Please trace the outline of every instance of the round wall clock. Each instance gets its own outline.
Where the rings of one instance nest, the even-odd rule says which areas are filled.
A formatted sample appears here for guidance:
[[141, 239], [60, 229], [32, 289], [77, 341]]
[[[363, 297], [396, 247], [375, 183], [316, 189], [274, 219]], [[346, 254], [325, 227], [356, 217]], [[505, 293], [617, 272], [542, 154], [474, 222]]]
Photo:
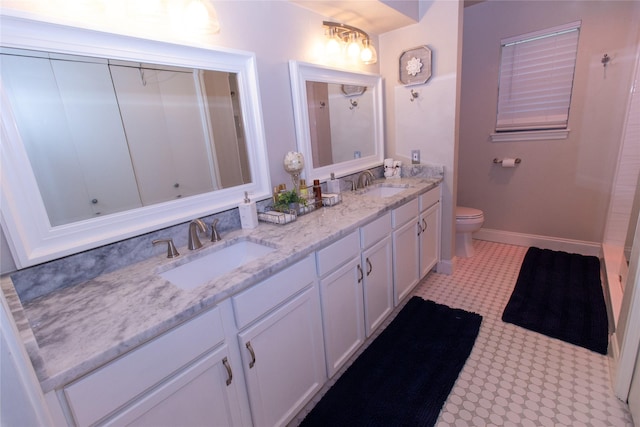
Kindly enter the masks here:
[[399, 58], [399, 81], [403, 84], [408, 86], [411, 85], [423, 84], [427, 82], [431, 76], [431, 50], [425, 45], [403, 51]]

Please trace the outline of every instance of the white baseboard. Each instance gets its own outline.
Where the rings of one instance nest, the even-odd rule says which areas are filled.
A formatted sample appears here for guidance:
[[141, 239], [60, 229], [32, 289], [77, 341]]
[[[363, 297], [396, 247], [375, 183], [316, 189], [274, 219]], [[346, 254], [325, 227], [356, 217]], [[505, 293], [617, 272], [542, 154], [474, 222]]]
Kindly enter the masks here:
[[621, 393], [615, 386], [617, 375], [620, 353], [616, 333], [614, 333], [609, 335], [609, 340], [608, 359], [609, 371], [611, 380], [612, 388], [617, 398], [621, 400], [626, 401], [628, 396]]
[[479, 231], [473, 234], [473, 238], [476, 239], [527, 247], [534, 246], [543, 249], [555, 250], [592, 256], [602, 257], [601, 243], [559, 238], [547, 236], [534, 235], [490, 229], [482, 228]]
[[609, 334], [609, 353], [608, 355], [611, 359], [610, 368], [612, 371], [612, 378], [616, 377], [614, 376], [615, 372], [619, 358], [619, 345], [617, 340], [617, 336], [614, 332], [613, 334]]
[[453, 274], [454, 268], [454, 260], [442, 260], [440, 261], [439, 261], [436, 267], [436, 271], [439, 273], [443, 273], [444, 274], [449, 275]]

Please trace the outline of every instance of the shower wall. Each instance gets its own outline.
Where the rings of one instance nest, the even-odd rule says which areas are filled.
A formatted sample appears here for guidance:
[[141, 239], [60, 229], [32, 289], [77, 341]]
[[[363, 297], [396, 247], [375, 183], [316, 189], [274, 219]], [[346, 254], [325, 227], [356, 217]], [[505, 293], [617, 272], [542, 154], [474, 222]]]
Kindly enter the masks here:
[[616, 173], [612, 190], [604, 238], [602, 243], [609, 296], [616, 329], [619, 323], [621, 307], [627, 279], [629, 256], [633, 242], [628, 236], [633, 234], [637, 221], [638, 210], [637, 205], [640, 199], [640, 189], [638, 185], [640, 177], [640, 47], [638, 47], [635, 70], [634, 79], [630, 88], [630, 96]]

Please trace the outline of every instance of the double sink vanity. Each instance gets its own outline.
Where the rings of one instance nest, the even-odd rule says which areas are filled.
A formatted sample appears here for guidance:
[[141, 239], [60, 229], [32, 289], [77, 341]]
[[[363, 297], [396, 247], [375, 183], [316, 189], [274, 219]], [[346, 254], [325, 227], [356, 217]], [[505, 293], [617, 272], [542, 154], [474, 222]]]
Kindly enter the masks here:
[[[49, 405], [59, 422], [77, 426], [102, 425], [206, 424], [211, 425], [284, 425], [292, 419], [408, 296], [415, 285], [439, 261], [440, 178], [403, 178], [390, 185], [379, 181], [365, 191], [343, 193], [343, 203], [310, 213], [287, 225], [260, 224], [256, 229], [230, 231], [219, 242], [207, 243], [199, 250], [178, 248], [182, 255], [169, 260], [164, 254], [40, 298], [21, 307], [13, 301], [15, 318], [24, 320], [22, 334]], [[3, 285], [6, 295], [12, 295], [10, 279], [4, 278]], [[192, 266], [198, 274], [187, 273]]]
[[[199, 48], [51, 24], [2, 15], [2, 54], [4, 62], [12, 61], [14, 73], [3, 75], [2, 142], [2, 226], [18, 272], [0, 281], [56, 425], [161, 425], [270, 426], [287, 424], [403, 304], [414, 287], [439, 262], [442, 166], [423, 173], [403, 173], [404, 178], [376, 182], [364, 189], [342, 193], [342, 203], [311, 212], [286, 225], [260, 224], [256, 229], [223, 232], [220, 241], [207, 243], [197, 250], [179, 247], [180, 256], [169, 258], [151, 245], [150, 233], [162, 240], [173, 238], [184, 223], [213, 214], [227, 219], [235, 214], [242, 193], [262, 202], [272, 196], [268, 153], [291, 149], [273, 138], [268, 147], [262, 118], [256, 54], [228, 49]], [[291, 60], [288, 65], [297, 147], [306, 160], [303, 176], [324, 182], [382, 166], [384, 161], [382, 78], [374, 74], [342, 70]], [[79, 79], [114, 101], [103, 107], [114, 113], [137, 103], [120, 104], [118, 100], [143, 89], [151, 99], [174, 91], [162, 85], [179, 80], [191, 103], [190, 114], [169, 115], [171, 100], [158, 102], [132, 115], [109, 114], [66, 102], [79, 98]], [[201, 168], [179, 156], [155, 156], [171, 149], [134, 152], [151, 140], [159, 147], [178, 147], [183, 155], [208, 160]], [[34, 82], [56, 102], [43, 111], [30, 85]], [[111, 186], [115, 170], [132, 175], [130, 185]], [[220, 86], [225, 96], [224, 105], [204, 102]], [[29, 117], [45, 117], [57, 128], [33, 127]], [[63, 154], [63, 141], [69, 154], [91, 143], [81, 158]], [[139, 117], [153, 116], [151, 128], [138, 129]], [[102, 254], [113, 248], [130, 266]], [[216, 123], [221, 108], [233, 121]], [[116, 86], [113, 70], [128, 71]], [[160, 125], [184, 119], [180, 127], [166, 129]], [[28, 299], [25, 294], [42, 287], [48, 290]], [[186, 129], [201, 128], [203, 135], [185, 135]], [[181, 79], [153, 78], [155, 71]], [[59, 112], [75, 110], [77, 117], [62, 117]], [[23, 73], [38, 70], [40, 75], [30, 80]], [[37, 157], [41, 145], [55, 149]], [[23, 104], [34, 114], [19, 116]], [[111, 134], [119, 135], [118, 152]], [[95, 70], [92, 78], [83, 68]], [[70, 62], [71, 54], [83, 59]], [[95, 271], [111, 271], [93, 277]], [[141, 177], [148, 168], [150, 179]]]

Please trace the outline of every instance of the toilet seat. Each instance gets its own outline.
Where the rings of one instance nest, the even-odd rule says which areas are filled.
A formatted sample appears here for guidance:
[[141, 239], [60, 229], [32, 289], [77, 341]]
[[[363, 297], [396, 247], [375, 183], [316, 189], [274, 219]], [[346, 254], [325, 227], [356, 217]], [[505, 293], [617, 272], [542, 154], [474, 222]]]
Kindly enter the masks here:
[[483, 213], [481, 210], [462, 206], [456, 206], [456, 219], [465, 220], [474, 219], [478, 219], [483, 217]]

